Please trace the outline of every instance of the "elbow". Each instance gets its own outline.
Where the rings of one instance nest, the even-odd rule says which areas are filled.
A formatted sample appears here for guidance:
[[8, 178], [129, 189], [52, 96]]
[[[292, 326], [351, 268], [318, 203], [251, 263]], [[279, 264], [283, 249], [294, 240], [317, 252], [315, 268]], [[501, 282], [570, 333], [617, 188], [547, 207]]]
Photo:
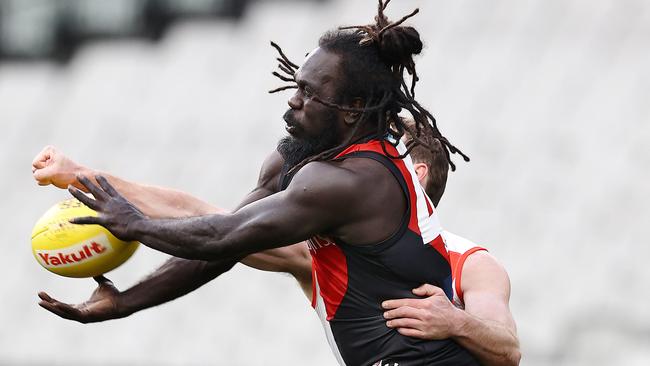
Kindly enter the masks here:
[[521, 359], [522, 356], [519, 347], [515, 347], [517, 348], [511, 353], [510, 361], [510, 365], [515, 366], [519, 366]]
[[494, 353], [491, 357], [487, 357], [484, 359], [479, 357], [480, 363], [484, 365], [495, 366], [519, 366], [521, 359], [521, 353], [518, 344], [510, 347], [505, 348], [500, 351], [502, 352]]
[[484, 359], [478, 356], [477, 359], [481, 365], [490, 366], [519, 366], [521, 358], [521, 354], [518, 349], [507, 353], [502, 354], [498, 356], [494, 355], [488, 358]]
[[522, 357], [520, 349], [518, 345], [514, 346], [513, 346], [511, 350], [504, 355], [504, 359], [502, 365], [507, 366], [519, 366]]

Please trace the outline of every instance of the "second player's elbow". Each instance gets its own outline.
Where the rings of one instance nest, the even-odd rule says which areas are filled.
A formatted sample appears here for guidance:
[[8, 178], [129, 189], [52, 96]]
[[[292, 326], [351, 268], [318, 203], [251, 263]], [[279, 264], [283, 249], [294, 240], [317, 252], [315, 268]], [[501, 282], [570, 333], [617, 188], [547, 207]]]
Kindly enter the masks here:
[[485, 359], [481, 359], [481, 364], [487, 366], [519, 366], [521, 358], [521, 353], [518, 345], [511, 345], [513, 346], [501, 348], [498, 352], [493, 353], [490, 357], [486, 357]]
[[505, 355], [504, 360], [503, 366], [519, 366], [522, 357], [521, 352], [518, 346], [517, 346], [515, 347], [514, 347]]
[[517, 346], [517, 348], [513, 355], [512, 360], [512, 365], [517, 366], [520, 364], [521, 359], [522, 355], [520, 350]]

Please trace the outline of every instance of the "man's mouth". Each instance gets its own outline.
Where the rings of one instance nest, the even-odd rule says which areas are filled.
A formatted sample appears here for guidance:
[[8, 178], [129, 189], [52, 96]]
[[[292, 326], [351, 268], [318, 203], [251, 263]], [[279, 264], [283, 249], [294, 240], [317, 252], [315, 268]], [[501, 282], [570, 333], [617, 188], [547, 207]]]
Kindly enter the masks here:
[[283, 120], [284, 118], [286, 124], [285, 129], [289, 134], [291, 134], [295, 133], [298, 129], [297, 123], [293, 120], [292, 116], [289, 113], [291, 112], [288, 112], [283, 116]]
[[297, 129], [297, 127], [292, 125], [287, 124], [285, 128], [285, 129], [289, 134], [293, 134]]

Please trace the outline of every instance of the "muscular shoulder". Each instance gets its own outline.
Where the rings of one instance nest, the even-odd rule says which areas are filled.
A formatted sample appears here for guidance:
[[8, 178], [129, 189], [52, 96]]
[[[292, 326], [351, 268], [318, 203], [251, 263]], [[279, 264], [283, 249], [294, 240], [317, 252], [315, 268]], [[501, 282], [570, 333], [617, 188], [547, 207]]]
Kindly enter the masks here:
[[277, 190], [277, 188], [284, 161], [282, 157], [277, 151], [273, 151], [272, 153], [268, 155], [263, 164], [260, 170], [257, 187], [260, 188], [265, 188], [271, 190]]
[[312, 205], [336, 217], [335, 225], [329, 233], [350, 244], [366, 245], [384, 240], [394, 233], [398, 228], [406, 208], [406, 202], [400, 186], [389, 170], [377, 161], [365, 158], [352, 158], [341, 161], [313, 162], [306, 165], [296, 175], [286, 191], [303, 205]]
[[308, 203], [313, 203], [317, 202], [326, 203], [331, 199], [336, 199], [336, 201], [353, 197], [355, 188], [360, 182], [362, 176], [353, 170], [347, 168], [340, 163], [330, 162], [311, 162], [300, 169], [293, 178], [287, 189], [288, 193], [299, 199], [304, 200]]
[[463, 267], [462, 289], [464, 293], [475, 291], [490, 291], [498, 294], [502, 296], [509, 297], [510, 291], [510, 282], [507, 271], [504, 267], [493, 255], [486, 251], [478, 251], [468, 256]]
[[311, 188], [313, 192], [317, 192], [322, 194], [330, 192], [340, 197], [353, 196], [360, 190], [367, 192], [369, 187], [385, 181], [387, 177], [390, 178], [391, 173], [379, 163], [371, 159], [357, 158], [340, 161], [322, 161], [312, 162], [306, 165], [297, 172], [289, 187], [293, 189], [300, 187], [301, 191], [306, 192]]

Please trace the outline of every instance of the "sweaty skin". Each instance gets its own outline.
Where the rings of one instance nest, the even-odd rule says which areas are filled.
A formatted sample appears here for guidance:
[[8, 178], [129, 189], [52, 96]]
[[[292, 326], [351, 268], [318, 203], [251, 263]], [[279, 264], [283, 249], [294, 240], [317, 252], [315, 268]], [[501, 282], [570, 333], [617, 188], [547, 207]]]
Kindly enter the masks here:
[[[484, 365], [517, 365], [521, 356], [514, 321], [508, 307], [509, 281], [506, 272], [494, 257], [485, 252], [476, 252], [465, 261], [462, 285], [466, 307], [464, 311], [454, 308], [439, 288], [429, 285], [414, 290], [415, 294], [426, 298], [422, 299], [408, 299], [412, 308], [422, 310], [416, 315], [405, 313], [400, 317], [387, 311], [388, 319], [409, 319], [420, 320], [414, 328], [398, 327], [399, 323], [389, 324], [405, 335], [426, 339], [446, 338], [447, 334], [469, 350]], [[235, 262], [210, 262], [171, 258], [162, 266], [138, 284], [120, 293], [107, 278], [97, 277], [98, 287], [87, 302], [75, 305], [63, 303], [41, 292], [41, 306], [64, 318], [86, 323], [125, 317], [135, 312], [167, 302], [191, 292], [229, 269]], [[47, 147], [35, 158], [33, 166], [34, 178], [41, 185], [53, 184], [58, 187], [66, 187], [76, 182], [77, 173], [89, 178], [100, 174], [105, 176], [128, 199], [139, 197], [142, 201], [160, 202], [157, 206], [138, 206], [148, 217], [162, 217], [174, 215], [180, 217], [222, 212], [216, 207], [204, 202], [195, 206], [196, 198], [182, 192], [130, 182], [77, 164], [53, 147]], [[311, 257], [304, 242], [253, 254], [243, 259], [242, 263], [261, 270], [290, 273], [296, 278], [307, 298], [311, 299]], [[282, 159], [275, 151], [267, 158], [262, 167], [256, 187], [241, 204], [272, 194], [277, 190]], [[430, 168], [424, 162], [415, 162], [415, 169], [424, 187]], [[397, 309], [407, 306], [397, 300], [384, 302], [386, 310]], [[460, 326], [455, 326], [446, 320], [453, 318]], [[436, 313], [451, 315], [435, 316]], [[480, 279], [490, 279], [486, 283]]]
[[[89, 300], [81, 304], [67, 304], [54, 299], [44, 292], [39, 293], [40, 300], [39, 305], [64, 318], [84, 323], [95, 322], [125, 317], [135, 312], [165, 303], [193, 291], [231, 268], [237, 262], [233, 260], [202, 261], [172, 257], [158, 269], [135, 285], [127, 290], [120, 292], [113, 286], [112, 282], [102, 276], [94, 278], [98, 283], [98, 287]], [[149, 217], [181, 217], [223, 212], [224, 211], [204, 202], [194, 205], [198, 199], [188, 194], [170, 189], [134, 183], [101, 172], [109, 177], [110, 181], [130, 198], [136, 198], [148, 202], [157, 202], [157, 204], [138, 206]], [[264, 270], [285, 272], [290, 273], [299, 280], [306, 293], [311, 294], [311, 258], [304, 243], [254, 254], [243, 259], [242, 263]], [[75, 163], [55, 148], [48, 146], [35, 157], [33, 164], [33, 174], [39, 185], [53, 184], [58, 187], [66, 187], [77, 182], [76, 175], [95, 177], [98, 172]], [[261, 169], [257, 185], [246, 197], [239, 206], [247, 204], [276, 192], [283, 159], [274, 151], [265, 161]]]
[[440, 288], [426, 284], [412, 291], [424, 299], [404, 299], [383, 301], [382, 306], [386, 311], [384, 316], [387, 320], [387, 327], [396, 328], [402, 335], [426, 339], [439, 339], [452, 338], [476, 357], [484, 365], [518, 365], [521, 357], [515, 323], [509, 308], [510, 282], [506, 271], [493, 256], [483, 250], [472, 254], [468, 257], [463, 267], [462, 281], [461, 286], [464, 296], [465, 309], [459, 309], [452, 304]]
[[[177, 220], [155, 219], [136, 202], [128, 202], [128, 192], [112, 179], [99, 178], [94, 182], [87, 178], [81, 178], [76, 186], [93, 193], [95, 199], [88, 198], [75, 188], [70, 189], [73, 194], [91, 207], [103, 213], [97, 218], [81, 218], [77, 223], [97, 223], [107, 226], [119, 237], [136, 239], [157, 249], [186, 259], [173, 258], [143, 282], [124, 292], [127, 296], [123, 298], [111, 290], [111, 283], [98, 277], [102, 291], [88, 303], [77, 306], [63, 304], [42, 293], [42, 306], [64, 317], [82, 321], [97, 321], [111, 318], [91, 313], [94, 305], [101, 305], [105, 309], [122, 309], [115, 317], [128, 315], [132, 312], [168, 301], [191, 291], [227, 270], [245, 255], [260, 250], [288, 245], [320, 233], [336, 236], [351, 244], [365, 244], [383, 240], [394, 231], [405, 208], [405, 202], [399, 186], [386, 170], [375, 162], [362, 159], [348, 159], [340, 163], [328, 162], [310, 163], [300, 170], [286, 191], [273, 194], [278, 181], [264, 170], [277, 171], [263, 167], [258, 187], [245, 198], [239, 208], [230, 214], [216, 214], [206, 207], [202, 217]], [[313, 92], [325, 100], [333, 98], [337, 89], [333, 82], [340, 75], [338, 55], [316, 50], [295, 75], [299, 88], [289, 102], [294, 119], [289, 132], [297, 137], [317, 137], [327, 125], [322, 118], [324, 106], [310, 99]], [[339, 142], [350, 139], [357, 116], [353, 113], [338, 112], [337, 127], [341, 134]], [[369, 186], [373, 188], [373, 199], [359, 202], [360, 197], [364, 197]], [[174, 286], [159, 288], [164, 281], [170, 281]], [[359, 137], [371, 132], [362, 128], [358, 130]], [[143, 205], [151, 201], [142, 196]], [[286, 250], [296, 246], [288, 246], [277, 250]], [[295, 222], [305, 223], [296, 227]], [[104, 293], [109, 300], [103, 301]], [[175, 197], [181, 201], [182, 194]], [[179, 212], [183, 206], [177, 205]]]

